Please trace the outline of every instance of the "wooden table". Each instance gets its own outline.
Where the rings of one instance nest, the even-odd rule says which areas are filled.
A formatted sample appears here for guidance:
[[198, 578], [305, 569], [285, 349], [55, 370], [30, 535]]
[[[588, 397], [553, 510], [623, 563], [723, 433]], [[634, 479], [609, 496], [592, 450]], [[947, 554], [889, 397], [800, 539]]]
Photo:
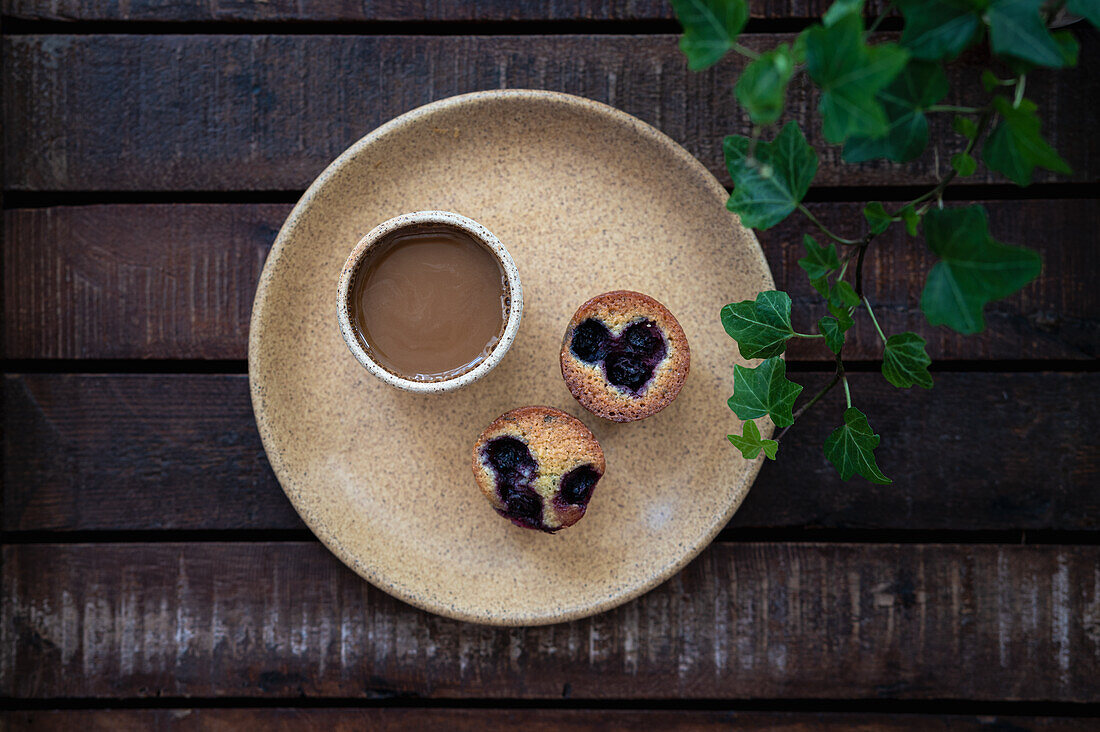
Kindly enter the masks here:
[[[304, 528], [272, 476], [254, 426], [246, 382], [246, 338], [255, 282], [276, 231], [305, 186], [339, 151], [379, 124], [430, 100], [477, 89], [538, 86], [611, 102], [675, 137], [723, 179], [720, 138], [747, 128], [729, 90], [738, 60], [691, 75], [676, 47], [677, 26], [661, 0], [271, 2], [3, 0], [4, 229], [3, 234], [3, 604], [0, 682], [8, 728], [378, 727], [503, 728], [718, 728], [733, 722], [752, 728], [960, 728], [1097, 729], [1100, 697], [1100, 421], [1097, 140], [1100, 38], [1081, 28], [1081, 69], [1029, 75], [1028, 90], [1044, 113], [1044, 132], [1075, 170], [1022, 189], [982, 172], [950, 190], [952, 199], [984, 201], [996, 235], [1042, 250], [1044, 275], [1020, 294], [988, 309], [989, 330], [970, 339], [925, 325], [915, 305], [930, 256], [894, 227], [868, 258], [870, 295], [888, 331], [916, 330], [928, 338], [937, 380], [932, 392], [897, 393], [877, 374], [875, 334], [863, 321], [850, 341], [854, 389], [884, 440], [878, 460], [897, 483], [840, 482], [818, 448], [836, 418], [837, 400], [801, 420], [727, 529], [684, 572], [639, 600], [589, 620], [528, 630], [479, 627], [424, 614], [371, 587], [338, 562]], [[811, 209], [831, 225], [856, 234], [864, 200], [906, 200], [936, 175], [932, 151], [903, 174], [887, 165], [842, 166], [830, 148], [810, 194]], [[789, 37], [822, 11], [824, 0], [757, 1], [746, 44], [758, 48]], [[796, 264], [803, 225], [793, 220], [760, 235], [779, 286], [806, 303], [813, 295]], [[789, 366], [812, 388], [830, 376], [822, 351], [793, 346]], [[798, 86], [789, 106], [807, 130], [815, 100]], [[984, 60], [972, 53], [951, 78], [972, 89]], [[957, 139], [942, 131], [941, 168]]]

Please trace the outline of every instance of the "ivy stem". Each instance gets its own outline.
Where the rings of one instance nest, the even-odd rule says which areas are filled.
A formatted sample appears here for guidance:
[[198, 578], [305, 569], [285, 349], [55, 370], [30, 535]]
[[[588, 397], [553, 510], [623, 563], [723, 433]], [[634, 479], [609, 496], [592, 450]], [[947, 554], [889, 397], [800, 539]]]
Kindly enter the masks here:
[[[845, 258], [845, 266], [838, 278], [842, 278], [848, 261], [855, 253], [857, 257], [855, 283], [855, 292], [861, 299], [865, 301], [863, 289], [863, 267], [867, 250], [871, 242], [876, 235], [873, 231], [868, 231], [863, 238], [857, 241], [848, 240], [844, 242], [858, 246]], [[934, 188], [902, 206], [891, 215], [891, 219], [899, 219], [901, 211], [908, 206], [914, 206], [929, 199], [934, 199], [942, 201], [942, 193], [958, 174], [956, 170], [952, 169], [938, 183]], [[968, 141], [963, 154], [969, 155], [973, 150], [987, 129], [992, 119], [993, 113], [990, 107], [981, 109], [981, 116], [974, 137]], [[814, 220], [811, 214], [804, 210], [807, 216]], [[883, 333], [879, 328], [880, 337]], [[819, 222], [819, 227], [825, 230]], [[804, 208], [800, 203], [800, 208]]]
[[866, 297], [863, 297], [863, 302], [874, 326], [885, 345], [887, 339], [877, 320], [870, 303]]
[[[943, 191], [954, 179], [958, 174], [953, 168], [934, 188], [907, 203], [892, 214], [895, 218], [899, 216], [901, 210], [908, 206], [913, 206], [926, 200], [939, 197]], [[993, 115], [991, 108], [985, 108], [982, 113], [975, 136], [969, 141], [962, 154], [970, 154], [974, 149], [977, 143], [990, 124]]]
[[[839, 270], [835, 281], [838, 283], [844, 280], [850, 258], [852, 258], [849, 256], [844, 259], [842, 263], [841, 269]], [[857, 250], [851, 250], [854, 252]]]
[[814, 215], [809, 210], [806, 206], [800, 203], [797, 208], [801, 212], [825, 234], [837, 242], [847, 245], [857, 245], [861, 241], [844, 238], [834, 233], [829, 229]]
[[931, 105], [924, 110], [928, 112], [954, 112], [968, 114], [977, 114], [983, 110], [980, 108], [964, 106], [944, 105]]
[[872, 235], [869, 233], [864, 243], [859, 247], [856, 270], [855, 285], [855, 293], [862, 299], [864, 298], [863, 291], [863, 266], [866, 253], [871, 240]]
[[840, 377], [844, 387], [847, 408], [851, 408], [852, 404], [850, 390], [848, 382], [846, 376]]
[[794, 336], [802, 338], [823, 338], [826, 337], [822, 334], [805, 334], [797, 332], [792, 331]]
[[1026, 74], [1021, 74], [1016, 85], [1014, 102], [1013, 103], [1013, 108], [1019, 108], [1024, 96], [1024, 93], [1026, 85]]
[[759, 58], [760, 54], [734, 41], [731, 47], [734, 51], [752, 60], [755, 60]]
[[[830, 382], [828, 383], [820, 390], [804, 405], [794, 412], [793, 417], [795, 421], [831, 390], [841, 379], [840, 371], [837, 371]], [[783, 428], [775, 438], [777, 441], [781, 440], [786, 433], [793, 425], [793, 424]]]
[[865, 33], [865, 37], [873, 33], [879, 26], [887, 16], [891, 10], [892, 2], [886, 2], [883, 9], [870, 26]]

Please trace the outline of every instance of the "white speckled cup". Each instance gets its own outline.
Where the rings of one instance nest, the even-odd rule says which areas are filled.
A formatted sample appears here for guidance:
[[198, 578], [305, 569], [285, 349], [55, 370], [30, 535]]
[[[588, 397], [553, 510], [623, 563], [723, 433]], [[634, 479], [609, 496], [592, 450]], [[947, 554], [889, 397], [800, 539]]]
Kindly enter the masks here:
[[[352, 251], [342, 269], [338, 286], [338, 321], [343, 338], [352, 354], [370, 373], [391, 386], [408, 391], [422, 393], [439, 393], [457, 390], [474, 382], [486, 375], [500, 362], [508, 351], [519, 329], [523, 307], [522, 289], [519, 274], [513, 259], [500, 241], [484, 226], [462, 215], [445, 211], [418, 211], [397, 216], [378, 225], [361, 239]], [[419, 381], [406, 378], [387, 369], [374, 360], [362, 343], [351, 320], [351, 296], [353, 283], [362, 264], [389, 235], [402, 230], [427, 225], [439, 225], [455, 229], [468, 235], [487, 249], [495, 258], [504, 274], [508, 303], [508, 312], [501, 337], [485, 359], [472, 369], [449, 378], [436, 381]]]

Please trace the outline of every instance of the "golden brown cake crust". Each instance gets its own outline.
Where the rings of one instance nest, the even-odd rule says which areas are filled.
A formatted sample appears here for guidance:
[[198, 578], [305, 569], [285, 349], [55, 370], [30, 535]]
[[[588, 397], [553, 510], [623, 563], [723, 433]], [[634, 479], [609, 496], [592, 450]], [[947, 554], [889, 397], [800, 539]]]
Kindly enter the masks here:
[[472, 469], [479, 488], [497, 511], [509, 519], [509, 507], [499, 494], [496, 473], [486, 458], [485, 449], [489, 442], [499, 437], [511, 437], [525, 444], [536, 464], [536, 472], [530, 486], [542, 504], [542, 526], [535, 526], [512, 520], [516, 524], [551, 532], [571, 525], [584, 516], [591, 493], [580, 505], [563, 502], [560, 497], [560, 484], [563, 476], [583, 466], [590, 466], [600, 478], [604, 473], [606, 465], [602, 448], [593, 434], [580, 420], [555, 408], [543, 406], [528, 406], [509, 411], [496, 419], [484, 430], [472, 448]]
[[[616, 422], [627, 422], [646, 418], [658, 412], [674, 400], [679, 393], [690, 370], [690, 351], [685, 333], [676, 319], [666, 307], [648, 295], [631, 291], [619, 290], [602, 294], [585, 302], [572, 317], [566, 330], [560, 353], [562, 375], [570, 391], [580, 404], [595, 415]], [[571, 349], [573, 336], [578, 325], [589, 318], [604, 322], [613, 335], [621, 334], [630, 324], [643, 320], [654, 321], [664, 336], [668, 350], [663, 360], [658, 363], [651, 379], [637, 395], [610, 383], [601, 364], [586, 363], [575, 356]]]

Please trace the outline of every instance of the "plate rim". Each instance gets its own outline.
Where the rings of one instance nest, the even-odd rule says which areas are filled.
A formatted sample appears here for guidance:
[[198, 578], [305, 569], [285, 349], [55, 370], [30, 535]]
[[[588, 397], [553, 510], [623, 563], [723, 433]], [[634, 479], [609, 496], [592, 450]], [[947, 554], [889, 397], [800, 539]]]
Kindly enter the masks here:
[[[723, 207], [728, 196], [725, 188], [703, 164], [674, 139], [647, 122], [605, 103], [563, 92], [534, 89], [498, 89], [472, 92], [443, 98], [412, 109], [379, 126], [357, 140], [326, 166], [305, 191], [283, 223], [266, 257], [256, 288], [249, 323], [248, 348], [248, 382], [253, 413], [266, 457], [281, 488], [298, 515], [318, 540], [344, 564], [373, 586], [416, 608], [445, 617], [474, 624], [509, 627], [529, 627], [567, 622], [603, 613], [643, 595], [677, 574], [707, 548], [740, 507], [750, 490], [763, 464], [762, 456], [749, 462], [738, 487], [740, 498], [731, 502], [724, 514], [683, 551], [678, 559], [634, 587], [606, 594], [596, 602], [570, 608], [556, 608], [540, 613], [482, 614], [427, 600], [408, 587], [393, 582], [344, 547], [338, 538], [298, 503], [284, 482], [283, 474], [287, 469], [278, 450], [273, 449], [272, 427], [267, 421], [263, 404], [264, 382], [259, 372], [260, 327], [269, 284], [274, 277], [282, 252], [298, 222], [327, 181], [363, 150], [378, 140], [396, 132], [435, 112], [488, 99], [548, 100], [594, 112], [626, 126], [664, 148], [694, 170]], [[751, 253], [759, 260], [768, 283], [774, 288], [774, 276], [754, 231], [740, 223], [739, 216], [730, 213], [748, 236]], [[776, 428], [765, 418], [761, 436], [770, 437]]]

